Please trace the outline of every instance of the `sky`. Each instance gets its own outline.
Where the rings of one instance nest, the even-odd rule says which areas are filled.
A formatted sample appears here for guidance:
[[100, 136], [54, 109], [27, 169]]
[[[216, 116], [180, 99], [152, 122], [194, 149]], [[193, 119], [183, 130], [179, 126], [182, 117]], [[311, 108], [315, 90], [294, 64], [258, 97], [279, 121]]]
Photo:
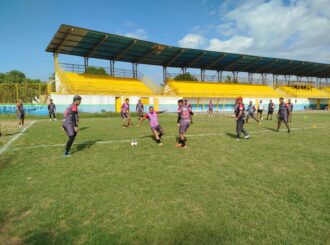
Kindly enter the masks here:
[[[46, 80], [54, 70], [53, 55], [44, 51], [61, 24], [66, 24], [109, 33], [119, 34], [169, 45], [176, 46], [246, 54], [330, 63], [330, 0], [239, 0], [235, 1], [197, 0], [141, 0], [137, 1], [129, 0], [96, 0], [92, 1], [80, 0], [0, 0], [0, 73], [7, 72], [14, 69], [24, 72], [28, 77]], [[160, 67], [139, 65], [140, 71], [155, 80], [161, 80], [162, 71]], [[59, 61], [78, 64], [83, 64], [83, 58], [60, 55]], [[90, 65], [109, 66], [109, 62], [97, 60], [90, 60]], [[117, 63], [117, 68], [129, 68], [129, 64]]]

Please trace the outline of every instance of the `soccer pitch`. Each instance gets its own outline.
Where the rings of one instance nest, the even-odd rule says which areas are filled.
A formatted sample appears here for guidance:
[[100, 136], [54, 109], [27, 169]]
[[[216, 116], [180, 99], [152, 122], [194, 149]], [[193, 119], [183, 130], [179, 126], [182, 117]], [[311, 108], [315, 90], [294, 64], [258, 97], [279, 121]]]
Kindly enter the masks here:
[[[329, 149], [330, 113], [294, 113], [291, 134], [287, 133], [283, 124], [281, 132], [275, 133], [276, 121], [263, 121], [260, 127], [252, 118], [245, 127], [252, 137], [248, 140], [235, 141], [235, 122], [233, 118], [216, 115], [213, 119], [203, 115], [197, 115], [187, 133], [187, 149], [175, 148], [178, 131], [176, 124], [177, 116], [163, 114], [158, 118], [165, 131], [163, 146], [159, 146], [152, 140], [149, 125], [146, 121], [140, 128], [122, 128], [120, 118], [85, 118], [81, 116], [80, 129], [70, 158], [63, 158], [63, 152], [67, 137], [60, 129], [61, 122], [51, 122], [39, 119], [13, 142], [0, 156], [0, 244], [328, 244], [330, 235], [330, 153]], [[2, 137], [1, 147], [17, 133], [12, 131], [14, 135]], [[137, 139], [139, 145], [133, 148], [130, 144], [130, 139]]]

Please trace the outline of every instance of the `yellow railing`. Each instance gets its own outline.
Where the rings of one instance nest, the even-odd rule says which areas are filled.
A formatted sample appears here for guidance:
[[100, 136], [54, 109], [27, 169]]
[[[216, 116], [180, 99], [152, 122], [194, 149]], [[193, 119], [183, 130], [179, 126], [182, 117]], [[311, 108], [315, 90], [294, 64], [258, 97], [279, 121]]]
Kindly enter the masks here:
[[217, 83], [211, 82], [201, 82], [177, 81], [169, 80], [165, 89], [165, 94], [170, 95], [175, 95], [187, 97], [209, 97], [220, 98], [234, 98], [238, 96], [249, 97], [255, 97], [276, 98], [282, 96], [277, 91], [270, 87], [266, 85], [258, 85], [236, 84]]
[[312, 88], [314, 87], [304, 89], [302, 88], [298, 88], [287, 86], [280, 86], [279, 89], [280, 89], [292, 97], [301, 98], [330, 98], [330, 94], [328, 93], [324, 90], [320, 90], [316, 88]]

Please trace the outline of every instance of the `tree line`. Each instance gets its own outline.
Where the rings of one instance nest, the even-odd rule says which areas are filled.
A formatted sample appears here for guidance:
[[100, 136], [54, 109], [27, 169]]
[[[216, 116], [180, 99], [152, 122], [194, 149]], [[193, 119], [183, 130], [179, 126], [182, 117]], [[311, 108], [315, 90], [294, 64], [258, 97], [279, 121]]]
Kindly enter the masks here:
[[0, 103], [17, 103], [19, 99], [26, 103], [37, 103], [42, 102], [43, 104], [48, 95], [48, 88], [47, 83], [42, 81], [39, 79], [32, 79], [27, 77], [23, 72], [17, 70], [13, 70], [6, 73], [0, 73]]

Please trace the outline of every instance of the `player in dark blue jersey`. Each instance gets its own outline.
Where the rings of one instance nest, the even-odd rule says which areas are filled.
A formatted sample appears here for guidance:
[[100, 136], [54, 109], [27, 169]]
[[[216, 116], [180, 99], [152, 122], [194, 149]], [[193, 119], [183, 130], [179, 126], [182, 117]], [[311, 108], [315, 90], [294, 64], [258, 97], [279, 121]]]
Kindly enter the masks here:
[[72, 145], [79, 130], [78, 125], [79, 120], [78, 107], [80, 104], [82, 99], [80, 96], [76, 95], [73, 99], [73, 103], [65, 110], [64, 115], [63, 124], [62, 126], [64, 130], [69, 138], [67, 142], [64, 154], [65, 157], [70, 156], [70, 150]]

